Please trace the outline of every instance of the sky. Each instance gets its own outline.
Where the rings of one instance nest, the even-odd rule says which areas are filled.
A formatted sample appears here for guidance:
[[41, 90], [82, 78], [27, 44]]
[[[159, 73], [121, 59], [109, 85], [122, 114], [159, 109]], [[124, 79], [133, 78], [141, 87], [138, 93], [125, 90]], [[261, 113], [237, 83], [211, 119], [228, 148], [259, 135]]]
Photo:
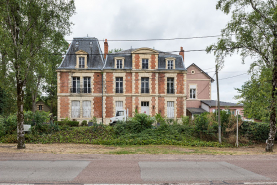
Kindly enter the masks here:
[[[217, 0], [75, 0], [76, 14], [71, 17], [71, 21], [75, 24], [71, 28], [71, 34], [65, 37], [69, 42], [75, 37], [97, 37], [100, 41], [100, 45], [103, 51], [104, 47], [103, 40], [107, 38], [110, 49], [120, 48], [124, 50], [131, 48], [146, 47], [168, 52], [175, 51], [179, 51], [182, 46], [185, 51], [194, 50], [203, 50], [208, 46], [217, 42], [218, 37], [195, 39], [181, 39], [165, 41], [158, 40], [154, 41], [109, 41], [110, 40], [133, 40], [183, 38], [210, 36], [220, 35], [222, 30], [227, 24], [232, 17], [216, 9]], [[232, 102], [236, 103], [238, 101], [233, 97], [239, 93], [234, 88], [240, 88], [250, 77], [247, 73], [252, 59], [247, 59], [244, 65], [239, 55], [234, 56], [226, 58], [224, 66], [219, 72], [219, 79], [220, 101]], [[215, 58], [213, 54], [208, 54], [204, 51], [196, 51], [192, 52], [185, 52], [185, 66], [187, 67], [194, 63], [215, 79]], [[216, 81], [212, 82], [212, 99], [216, 101], [217, 97]]]

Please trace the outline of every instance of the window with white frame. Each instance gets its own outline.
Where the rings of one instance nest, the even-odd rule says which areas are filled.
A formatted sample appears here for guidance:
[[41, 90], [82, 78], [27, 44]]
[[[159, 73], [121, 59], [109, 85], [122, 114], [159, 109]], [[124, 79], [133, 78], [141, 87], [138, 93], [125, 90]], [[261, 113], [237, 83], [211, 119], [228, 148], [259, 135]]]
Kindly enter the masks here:
[[123, 77], [116, 77], [116, 91], [114, 92], [119, 93], [123, 93]]
[[168, 101], [167, 104], [167, 117], [170, 118], [174, 118], [174, 101]]
[[142, 77], [141, 80], [141, 93], [149, 93], [149, 78], [147, 77]]
[[148, 59], [142, 59], [142, 69], [148, 69]]
[[91, 101], [84, 101], [82, 102], [83, 112], [83, 118], [90, 118], [91, 116]]
[[80, 77], [73, 77], [72, 80], [72, 85], [71, 92], [74, 93], [80, 93]]
[[72, 118], [80, 118], [80, 101], [72, 101], [71, 104], [71, 114]]
[[118, 69], [122, 69], [123, 68], [123, 64], [122, 61], [123, 63], [122, 59], [117, 59], [116, 62], [116, 68]]
[[79, 57], [79, 68], [85, 68], [85, 58], [83, 57]]
[[83, 92], [86, 93], [91, 93], [91, 78], [89, 77], [84, 77], [84, 85], [83, 83], [84, 87]]
[[196, 99], [196, 85], [190, 85], [190, 99]]
[[167, 62], [168, 66], [167, 65], [168, 69], [173, 69], [173, 60], [168, 60], [168, 64]]

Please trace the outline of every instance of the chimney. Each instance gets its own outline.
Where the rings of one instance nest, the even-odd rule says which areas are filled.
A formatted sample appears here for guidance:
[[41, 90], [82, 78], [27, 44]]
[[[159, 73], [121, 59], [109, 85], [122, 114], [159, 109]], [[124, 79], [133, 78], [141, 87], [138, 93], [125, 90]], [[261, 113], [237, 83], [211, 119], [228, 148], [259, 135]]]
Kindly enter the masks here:
[[182, 46], [180, 49], [179, 55], [181, 55], [183, 59], [184, 62], [184, 51]]
[[106, 55], [108, 54], [108, 44], [107, 39], [105, 39], [104, 46], [104, 59], [106, 59]]

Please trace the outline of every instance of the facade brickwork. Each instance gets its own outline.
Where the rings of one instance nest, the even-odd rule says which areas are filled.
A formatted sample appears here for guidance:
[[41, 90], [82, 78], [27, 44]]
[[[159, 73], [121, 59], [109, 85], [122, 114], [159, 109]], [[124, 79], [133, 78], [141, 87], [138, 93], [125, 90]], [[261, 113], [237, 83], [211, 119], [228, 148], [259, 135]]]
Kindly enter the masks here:
[[178, 97], [177, 100], [177, 107], [176, 105], [177, 109], [177, 118], [181, 118], [184, 114], [184, 107], [183, 109], [184, 105], [184, 98], [182, 97]]
[[152, 54], [151, 57], [151, 69], [156, 69], [156, 56]]
[[110, 97], [106, 97], [106, 111], [105, 109], [106, 113], [106, 117], [110, 118], [113, 117], [113, 97], [109, 96]]
[[180, 73], [178, 73], [177, 76], [177, 94], [184, 94], [184, 74]]
[[102, 97], [94, 97], [94, 116], [98, 117], [96, 118], [101, 118], [102, 116]]
[[107, 73], [106, 74], [106, 93], [109, 94], [113, 94], [114, 90], [114, 86], [113, 88], [114, 83], [113, 83], [115, 79], [114, 80], [114, 76], [113, 73], [109, 72]]
[[165, 108], [165, 101], [164, 97], [158, 97], [158, 110], [161, 115], [161, 116], [165, 116], [165, 110], [164, 112]]
[[151, 111], [151, 115], [154, 116], [155, 116], [156, 112], [155, 106], [156, 107], [157, 106], [156, 103], [156, 98], [154, 97], [152, 97], [151, 102], [151, 106], [150, 107]]
[[134, 101], [135, 109], [134, 111], [137, 111], [135, 110], [139, 111], [139, 105], [140, 107], [139, 102], [139, 98], [137, 97], [135, 97], [135, 103]]
[[156, 73], [152, 73], [151, 78], [151, 92], [152, 94], [156, 94], [157, 93], [156, 90], [157, 81], [156, 77]]
[[126, 78], [126, 88], [125, 86], [126, 92], [124, 93], [128, 94], [132, 94], [132, 88], [133, 84], [132, 77], [132, 73], [126, 73], [125, 77], [126, 76], [125, 80]]
[[93, 84], [94, 82], [93, 86], [94, 88], [93, 92], [96, 93], [102, 93], [102, 74], [100, 73], [94, 73], [94, 80]]
[[125, 106], [127, 110], [128, 108], [129, 113], [128, 111], [128, 116], [131, 117], [132, 117], [132, 111], [133, 113], [132, 106], [132, 97], [126, 97], [126, 105]]
[[135, 54], [135, 59], [134, 63], [135, 61], [134, 65], [135, 69], [139, 69], [140, 67], [140, 58], [139, 54]]
[[139, 77], [139, 73], [135, 73], [135, 83], [134, 81], [135, 87], [135, 92], [133, 93], [138, 94], [140, 93], [139, 90], [140, 89], [139, 82], [140, 81]]
[[60, 78], [59, 82], [60, 80], [59, 88], [60, 86], [59, 92], [62, 93], [69, 93], [70, 84], [69, 83], [69, 73], [67, 72], [60, 72]]
[[165, 73], [159, 73], [158, 78], [158, 94], [165, 94]]
[[70, 108], [70, 104], [69, 99], [68, 97], [60, 97], [60, 107], [59, 105], [60, 111], [60, 117], [62, 118], [66, 118], [70, 117], [69, 112]]

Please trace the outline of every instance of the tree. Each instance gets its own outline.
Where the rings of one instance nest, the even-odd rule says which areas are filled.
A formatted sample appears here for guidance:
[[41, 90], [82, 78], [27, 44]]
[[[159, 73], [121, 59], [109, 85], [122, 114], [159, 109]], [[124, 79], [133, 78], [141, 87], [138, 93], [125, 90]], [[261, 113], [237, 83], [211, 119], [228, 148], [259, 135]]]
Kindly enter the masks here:
[[213, 50], [216, 57], [216, 61], [219, 65], [223, 65], [225, 57], [233, 55], [235, 53], [240, 53], [243, 63], [247, 57], [251, 57], [253, 61], [249, 70], [253, 70], [258, 67], [272, 69], [271, 84], [270, 113], [270, 129], [269, 136], [266, 147], [266, 151], [272, 152], [276, 133], [276, 120], [277, 74], [277, 0], [220, 0], [217, 3], [216, 8], [227, 14], [232, 13], [232, 19], [222, 31], [222, 35], [216, 44], [207, 47], [206, 52], [212, 52]]
[[69, 21], [69, 17], [74, 13], [75, 9], [74, 0], [59, 0], [61, 1], [51, 0], [2, 0], [0, 3], [0, 49], [1, 53], [5, 53], [7, 63], [11, 64], [11, 70], [15, 76], [17, 97], [17, 133], [18, 143], [17, 148], [20, 149], [25, 148], [23, 125], [24, 121], [23, 107], [24, 97], [24, 90], [29, 74], [32, 74], [34, 69], [39, 66], [43, 65], [44, 61], [40, 59], [45, 55], [45, 50], [47, 50], [47, 44], [50, 43], [54, 44], [61, 41], [64, 35], [70, 33], [70, 25], [73, 24]]
[[116, 53], [122, 51], [122, 49], [120, 48], [118, 49], [117, 48], [109, 50], [109, 53]]
[[241, 94], [234, 97], [237, 99], [241, 99], [240, 103], [244, 103], [244, 115], [250, 118], [254, 118], [257, 119], [262, 120], [265, 122], [269, 122], [270, 116], [271, 94], [272, 85], [270, 80], [272, 75], [272, 69], [264, 68], [260, 69], [260, 70], [253, 72], [251, 76], [251, 80], [248, 81], [244, 83], [244, 85], [240, 88], [236, 88], [236, 90]]

